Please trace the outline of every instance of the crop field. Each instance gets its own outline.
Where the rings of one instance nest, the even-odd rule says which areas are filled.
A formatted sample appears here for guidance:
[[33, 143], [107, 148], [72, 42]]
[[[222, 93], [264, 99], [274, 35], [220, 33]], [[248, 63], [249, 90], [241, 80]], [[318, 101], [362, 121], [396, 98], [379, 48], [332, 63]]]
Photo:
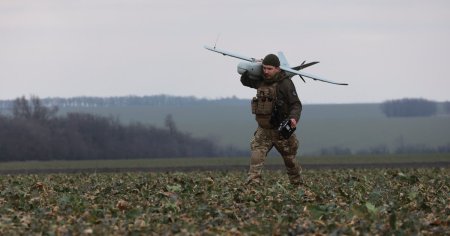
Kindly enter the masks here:
[[291, 186], [284, 171], [265, 171], [262, 185], [250, 186], [242, 184], [246, 176], [245, 171], [161, 172], [156, 173], [144, 172], [55, 174], [0, 175], [0, 235], [162, 235], [166, 234], [193, 235], [252, 235], [271, 234], [280, 235], [313, 234], [356, 235], [360, 234], [399, 235], [421, 234], [426, 235], [449, 235], [450, 211], [449, 194], [450, 168], [398, 169], [347, 169], [303, 170], [304, 185], [299, 187]]

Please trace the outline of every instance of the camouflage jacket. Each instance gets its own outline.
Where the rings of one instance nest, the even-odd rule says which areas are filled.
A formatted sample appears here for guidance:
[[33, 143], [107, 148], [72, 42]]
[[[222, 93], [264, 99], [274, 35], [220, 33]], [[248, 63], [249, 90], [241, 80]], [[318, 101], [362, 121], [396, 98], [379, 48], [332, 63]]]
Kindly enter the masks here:
[[250, 79], [245, 72], [241, 77], [241, 83], [245, 86], [256, 89], [265, 84], [278, 83], [277, 88], [277, 97], [278, 119], [282, 121], [287, 118], [294, 118], [297, 122], [299, 121], [302, 109], [302, 105], [300, 101], [296, 91], [295, 86], [289, 77], [282, 71], [269, 81], [269, 80], [262, 79], [258, 80]]

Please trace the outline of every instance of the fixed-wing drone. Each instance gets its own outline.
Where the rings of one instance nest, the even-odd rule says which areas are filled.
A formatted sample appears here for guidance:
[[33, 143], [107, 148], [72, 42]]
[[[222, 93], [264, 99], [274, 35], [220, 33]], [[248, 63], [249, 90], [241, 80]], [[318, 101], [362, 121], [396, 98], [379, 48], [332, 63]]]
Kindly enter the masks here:
[[[225, 56], [233, 57], [247, 61], [245, 62], [240, 62], [237, 67], [238, 74], [242, 74], [247, 71], [251, 79], [259, 79], [263, 76], [262, 71], [262, 60], [257, 59], [239, 55], [238, 54], [226, 51], [213, 47], [205, 46], [206, 49], [215, 52], [219, 53]], [[288, 76], [292, 77], [298, 74], [302, 80], [306, 82], [303, 77], [306, 77], [315, 80], [333, 84], [338, 85], [349, 85], [346, 83], [340, 83], [327, 80], [321, 78], [317, 76], [302, 72], [300, 70], [318, 63], [319, 62], [311, 62], [305, 64], [305, 60], [301, 65], [294, 67], [290, 67], [285, 56], [284, 56], [283, 52], [278, 52], [278, 57], [280, 61], [280, 69], [284, 71]]]

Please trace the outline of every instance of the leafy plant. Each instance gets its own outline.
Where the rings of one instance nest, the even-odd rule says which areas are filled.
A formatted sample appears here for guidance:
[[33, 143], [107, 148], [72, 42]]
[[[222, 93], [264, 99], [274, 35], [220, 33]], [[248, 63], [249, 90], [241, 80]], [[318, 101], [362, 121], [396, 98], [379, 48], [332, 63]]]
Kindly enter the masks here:
[[449, 183], [450, 169], [445, 168], [429, 169], [371, 169], [309, 170], [303, 171], [304, 185], [300, 187], [291, 186], [285, 173], [281, 171], [265, 171], [262, 186], [247, 186], [243, 184], [246, 176], [245, 172], [204, 172], [132, 173], [17, 175], [0, 176], [0, 235], [21, 234], [162, 234], [385, 234], [449, 234]]

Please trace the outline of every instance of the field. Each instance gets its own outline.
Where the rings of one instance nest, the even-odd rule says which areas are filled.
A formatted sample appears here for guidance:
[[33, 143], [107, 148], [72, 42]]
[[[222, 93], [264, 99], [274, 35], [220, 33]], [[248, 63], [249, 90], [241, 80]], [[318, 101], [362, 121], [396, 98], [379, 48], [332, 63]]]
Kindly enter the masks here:
[[355, 235], [361, 234], [398, 235], [422, 234], [427, 235], [448, 235], [450, 219], [449, 191], [450, 168], [405, 169], [343, 169], [303, 170], [304, 186], [294, 187], [288, 184], [287, 177], [283, 171], [265, 171], [263, 185], [251, 186], [242, 185], [246, 171], [161, 172], [48, 174], [0, 175], [0, 235], [92, 235], [146, 235], [177, 234], [184, 235], [195, 234], [214, 235], [218, 234], [247, 235], [273, 234], [278, 235], [314, 234]]
[[[0, 166], [0, 174], [56, 173], [91, 172], [97, 172], [156, 171], [184, 171], [207, 170], [247, 170], [249, 163], [249, 157], [239, 157], [233, 158], [227, 157], [225, 158], [175, 158], [153, 159], [111, 160], [88, 160], [66, 161], [62, 160], [56, 161], [32, 161], [2, 162]], [[361, 155], [339, 156], [301, 156], [297, 158], [301, 164], [305, 169], [367, 168], [382, 168], [387, 167], [391, 168], [400, 167], [450, 167], [450, 154], [411, 154], [407, 155]], [[268, 169], [283, 169], [284, 165], [281, 157], [277, 156], [267, 157], [265, 164]]]
[[[450, 154], [315, 156], [304, 153], [316, 154], [321, 148], [334, 147], [350, 148], [354, 152], [361, 149], [385, 145], [391, 149], [409, 145], [433, 146], [450, 144], [450, 116], [442, 115], [426, 118], [384, 118], [375, 104], [323, 105], [306, 106], [297, 135], [301, 143], [299, 160], [303, 167], [304, 186], [291, 186], [283, 169], [282, 158], [268, 156], [262, 185], [248, 186], [243, 184], [249, 162], [249, 157], [221, 158], [180, 158], [124, 160], [51, 161], [3, 162], [0, 166], [0, 235], [205, 235], [265, 235], [269, 234], [282, 235], [328, 234], [335, 235], [449, 235], [450, 211]], [[203, 107], [133, 107], [62, 109], [61, 112], [82, 111], [116, 117], [125, 123], [141, 122], [163, 127], [165, 115], [171, 114], [180, 130], [198, 137], [208, 137], [223, 145], [231, 145], [248, 150], [249, 140], [256, 125], [247, 107], [225, 106], [207, 106]]]

